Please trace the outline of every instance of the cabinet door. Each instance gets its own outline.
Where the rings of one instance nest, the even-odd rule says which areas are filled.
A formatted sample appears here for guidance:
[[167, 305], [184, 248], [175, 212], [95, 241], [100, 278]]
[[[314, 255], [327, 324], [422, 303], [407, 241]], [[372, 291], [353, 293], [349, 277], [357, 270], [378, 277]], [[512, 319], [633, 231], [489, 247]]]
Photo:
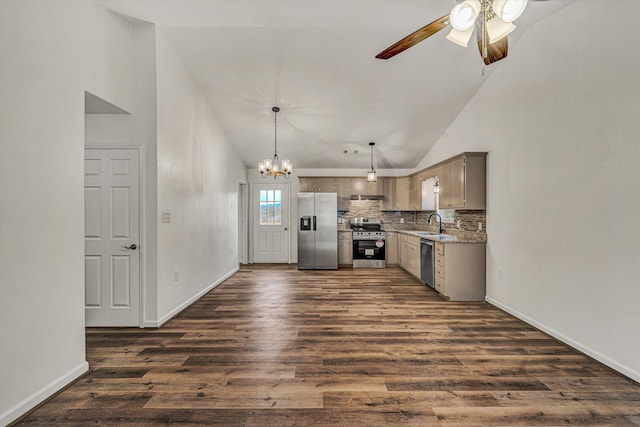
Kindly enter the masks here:
[[421, 178], [419, 174], [417, 174], [410, 177], [410, 204], [411, 210], [421, 210]]
[[351, 183], [352, 195], [381, 195], [381, 186], [379, 187], [380, 178], [375, 182], [368, 182], [366, 178], [352, 178]]
[[352, 178], [351, 181], [351, 194], [354, 195], [362, 195], [366, 194], [367, 188], [367, 182], [366, 178]]
[[312, 178], [308, 178], [300, 177], [299, 180], [299, 192], [313, 192], [313, 180]]
[[420, 247], [416, 245], [412, 244], [409, 247], [409, 272], [415, 277], [420, 278]]
[[330, 193], [334, 192], [337, 193], [338, 189], [337, 179], [317, 179], [316, 182], [316, 188], [317, 188], [316, 192], [325, 192]]
[[386, 259], [386, 265], [394, 265], [398, 263], [398, 244], [397, 233], [393, 232], [387, 232], [386, 243], [385, 241], [386, 247], [386, 253], [385, 251]]
[[408, 249], [408, 245], [405, 241], [401, 241], [399, 244], [399, 264], [403, 269], [407, 270]]
[[381, 194], [383, 198], [381, 206], [383, 211], [389, 211], [394, 210], [394, 202], [395, 178], [388, 177], [384, 178], [379, 179], [381, 190]]
[[393, 206], [393, 210], [410, 210], [410, 177], [399, 177], [395, 179], [394, 194]]
[[440, 209], [446, 209], [465, 208], [465, 160], [463, 156], [452, 160], [443, 165], [441, 169], [442, 176], [440, 180]]
[[338, 192], [338, 186], [337, 179], [333, 178], [312, 178], [307, 177], [305, 178], [299, 178], [299, 191], [302, 192]]
[[350, 233], [346, 232], [339, 232], [338, 257], [338, 264], [352, 264], [352, 239]]
[[351, 193], [351, 178], [337, 178], [338, 192], [338, 211], [348, 211], [350, 207]]

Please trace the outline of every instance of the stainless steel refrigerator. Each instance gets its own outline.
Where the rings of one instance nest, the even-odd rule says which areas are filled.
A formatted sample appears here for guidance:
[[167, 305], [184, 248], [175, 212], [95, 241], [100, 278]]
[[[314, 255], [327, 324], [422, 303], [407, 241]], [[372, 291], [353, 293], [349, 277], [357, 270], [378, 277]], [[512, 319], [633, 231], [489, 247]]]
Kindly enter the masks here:
[[337, 220], [337, 193], [320, 193], [304, 192], [298, 194], [297, 204], [298, 216], [298, 269], [338, 269], [338, 243]]

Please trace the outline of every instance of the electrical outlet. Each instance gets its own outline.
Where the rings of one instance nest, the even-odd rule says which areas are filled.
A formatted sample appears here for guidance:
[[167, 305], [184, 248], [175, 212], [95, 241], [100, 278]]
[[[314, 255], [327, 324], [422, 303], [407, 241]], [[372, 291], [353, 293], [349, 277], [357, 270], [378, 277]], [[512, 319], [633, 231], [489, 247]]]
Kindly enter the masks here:
[[177, 282], [179, 281], [179, 271], [174, 271], [174, 281]]
[[400, 218], [400, 223], [403, 224], [405, 223], [403, 222], [405, 222], [403, 217]]
[[161, 222], [164, 223], [171, 223], [171, 212], [169, 211], [163, 211], [161, 215]]
[[482, 222], [479, 222], [478, 225], [478, 231], [482, 231]]

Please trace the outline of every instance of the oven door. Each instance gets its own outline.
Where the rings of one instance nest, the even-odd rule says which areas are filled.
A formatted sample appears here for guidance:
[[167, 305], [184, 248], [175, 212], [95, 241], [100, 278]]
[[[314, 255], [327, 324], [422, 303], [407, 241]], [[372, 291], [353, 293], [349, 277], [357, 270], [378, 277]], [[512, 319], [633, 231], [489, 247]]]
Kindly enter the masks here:
[[354, 238], [353, 243], [353, 260], [378, 260], [385, 261], [385, 239], [355, 240]]

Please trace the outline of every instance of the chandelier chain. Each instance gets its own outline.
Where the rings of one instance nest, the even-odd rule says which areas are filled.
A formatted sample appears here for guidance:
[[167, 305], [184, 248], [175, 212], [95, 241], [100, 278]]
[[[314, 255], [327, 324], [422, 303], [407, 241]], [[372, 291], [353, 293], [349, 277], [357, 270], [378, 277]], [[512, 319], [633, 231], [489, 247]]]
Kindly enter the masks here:
[[274, 153], [277, 157], [277, 113], [279, 112], [279, 108], [277, 107], [273, 107], [274, 115]]

